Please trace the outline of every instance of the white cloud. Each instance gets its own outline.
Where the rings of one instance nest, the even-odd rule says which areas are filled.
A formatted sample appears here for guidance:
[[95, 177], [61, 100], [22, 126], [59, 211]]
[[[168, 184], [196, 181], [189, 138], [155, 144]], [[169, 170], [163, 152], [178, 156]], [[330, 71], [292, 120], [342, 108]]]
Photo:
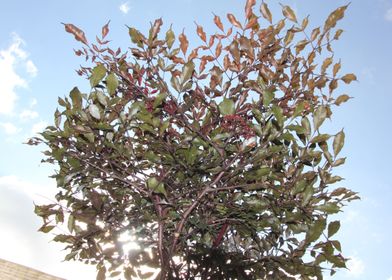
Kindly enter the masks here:
[[37, 101], [34, 97], [31, 101], [30, 106], [30, 108], [34, 107], [37, 103]]
[[26, 69], [27, 73], [28, 73], [33, 77], [37, 76], [38, 70], [34, 63], [30, 60], [29, 59], [26, 63]]
[[15, 33], [13, 33], [11, 43], [8, 48], [1, 50], [0, 51], [0, 114], [4, 114], [9, 115], [13, 113], [14, 108], [16, 101], [18, 98], [16, 91], [17, 88], [28, 88], [28, 82], [16, 72], [20, 65], [33, 78], [37, 73], [37, 68], [31, 60], [27, 60], [28, 56], [27, 52], [23, 49], [24, 41]]
[[124, 3], [119, 6], [120, 11], [125, 14], [127, 14], [129, 12], [130, 8], [129, 3], [127, 2]]
[[347, 274], [353, 277], [358, 277], [362, 275], [364, 271], [365, 267], [364, 262], [359, 258], [355, 256], [351, 256], [350, 255], [349, 260], [347, 263], [347, 267], [348, 269]]
[[7, 123], [0, 123], [0, 127], [4, 130], [5, 134], [9, 135], [13, 135], [16, 134], [21, 131], [21, 129], [17, 127], [13, 124], [9, 122], [5, 122]]
[[48, 124], [44, 121], [42, 121], [35, 123], [32, 127], [31, 132], [32, 134], [36, 134], [37, 133], [42, 132], [47, 125]]
[[39, 116], [38, 112], [27, 109], [23, 110], [19, 115], [19, 118], [24, 121], [29, 120], [31, 120], [37, 118]]
[[392, 21], [392, 8], [389, 8], [386, 12], [384, 16], [385, 20], [390, 21]]
[[392, 276], [387, 279], [388, 280], [392, 280]]

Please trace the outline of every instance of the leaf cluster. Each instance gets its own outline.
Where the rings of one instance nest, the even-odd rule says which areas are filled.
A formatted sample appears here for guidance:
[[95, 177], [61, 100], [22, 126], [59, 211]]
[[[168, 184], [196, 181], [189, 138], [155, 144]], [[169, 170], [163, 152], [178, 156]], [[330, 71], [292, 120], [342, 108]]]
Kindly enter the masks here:
[[[343, 164], [346, 159], [339, 156], [344, 144], [344, 130], [332, 135], [321, 131], [323, 123], [332, 116], [332, 108], [348, 100], [348, 95], [335, 96], [339, 83], [349, 83], [357, 79], [354, 74], [339, 75], [341, 64], [333, 58], [332, 42], [338, 40], [343, 31], [334, 27], [348, 6], [343, 6], [332, 12], [323, 25], [308, 32], [308, 17], [300, 21], [289, 6], [282, 6], [283, 19], [275, 22], [266, 2], [256, 8], [256, 1], [248, 0], [245, 9], [245, 22], [241, 22], [232, 14], [228, 14], [226, 25], [217, 14], [213, 20], [219, 31], [208, 37], [201, 25], [195, 25], [202, 44], [192, 49], [184, 32], [176, 36], [171, 28], [162, 33], [162, 19], [156, 19], [146, 36], [133, 27], [128, 28], [132, 45], [127, 52], [111, 49], [108, 42], [109, 23], [104, 26], [96, 43], [89, 43], [83, 31], [72, 24], [65, 24], [66, 30], [84, 45], [74, 53], [91, 61], [92, 67], [82, 67], [77, 72], [89, 80], [92, 90], [85, 94], [75, 87], [66, 98], [58, 98], [59, 108], [54, 115], [54, 125], [47, 127], [40, 137], [30, 139], [29, 144], [46, 143], [45, 161], [60, 167], [54, 176], [59, 190], [55, 204], [36, 206], [35, 213], [45, 221], [40, 231], [48, 233], [57, 225], [67, 224], [66, 234], [56, 234], [55, 241], [65, 243], [69, 252], [65, 260], [77, 259], [97, 266], [99, 279], [121, 275], [126, 279], [151, 277], [153, 273], [141, 271], [141, 267], [146, 266], [159, 270], [158, 279], [297, 279], [322, 279], [323, 270], [328, 269], [333, 274], [336, 268], [345, 267], [346, 259], [342, 256], [340, 242], [333, 238], [340, 226], [339, 221], [330, 221], [329, 216], [339, 212], [345, 203], [358, 198], [357, 194], [343, 187], [332, 188], [343, 179], [333, 173], [333, 168]], [[131, 240], [138, 245], [128, 251], [123, 245]]]

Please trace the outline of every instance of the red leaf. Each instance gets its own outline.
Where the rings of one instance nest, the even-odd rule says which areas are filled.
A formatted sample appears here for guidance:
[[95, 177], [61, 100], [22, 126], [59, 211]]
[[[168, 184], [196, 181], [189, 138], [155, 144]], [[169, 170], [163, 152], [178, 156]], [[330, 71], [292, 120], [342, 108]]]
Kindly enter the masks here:
[[74, 25], [72, 24], [68, 24], [62, 23], [65, 27], [66, 32], [70, 33], [74, 36], [76, 40], [81, 42], [87, 45], [88, 43], [88, 42], [85, 36], [85, 33], [80, 29]]
[[217, 59], [220, 55], [222, 51], [222, 45], [220, 40], [216, 47], [215, 52], [215, 56]]
[[160, 27], [162, 26], [163, 22], [161, 18], [157, 19], [156, 19], [151, 30], [151, 35], [150, 35], [152, 40], [154, 40], [160, 31]]
[[214, 15], [214, 22], [217, 26], [218, 28], [224, 32], [224, 28], [222, 23], [220, 17], [216, 15]]
[[207, 60], [206, 59], [202, 59], [199, 66], [199, 73], [202, 73], [204, 70], [207, 63]]
[[198, 25], [197, 26], [197, 32], [198, 36], [202, 39], [202, 41], [206, 42], [206, 33], [204, 31], [202, 26]]
[[198, 48], [194, 49], [193, 49], [191, 53], [188, 57], [188, 61], [190, 61], [197, 57], [198, 55]]
[[252, 28], [258, 23], [258, 21], [257, 17], [254, 17], [250, 19], [247, 24], [245, 28], [245, 30]]
[[242, 26], [238, 20], [237, 20], [233, 14], [229, 13], [228, 15], [227, 13], [227, 17], [231, 24], [238, 28], [242, 29]]
[[102, 39], [104, 39], [107, 35], [109, 32], [109, 27], [110, 19], [102, 28], [102, 33], [101, 31], [102, 35]]
[[179, 36], [180, 46], [181, 49], [184, 55], [185, 55], [186, 52], [189, 45], [189, 43], [185, 34], [184, 33], [183, 31]]
[[255, 4], [256, 4], [256, 0], [247, 0], [246, 4], [245, 9], [246, 18], [250, 18], [252, 14], [252, 9]]

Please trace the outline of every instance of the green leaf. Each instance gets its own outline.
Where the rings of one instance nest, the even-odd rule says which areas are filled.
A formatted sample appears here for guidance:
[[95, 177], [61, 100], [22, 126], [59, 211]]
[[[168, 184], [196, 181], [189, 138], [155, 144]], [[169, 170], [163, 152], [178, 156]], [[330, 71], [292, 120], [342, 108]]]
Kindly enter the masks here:
[[334, 240], [332, 241], [331, 241], [334, 247], [340, 252], [343, 251], [341, 249], [341, 245], [339, 241], [335, 240]]
[[100, 120], [101, 116], [99, 108], [94, 104], [91, 104], [88, 109], [89, 109], [89, 112], [91, 116], [98, 120]]
[[77, 87], [75, 87], [71, 90], [70, 95], [72, 101], [73, 107], [77, 109], [81, 109], [82, 103], [82, 97], [81, 93]]
[[166, 93], [161, 93], [157, 95], [154, 101], [153, 106], [154, 109], [161, 105], [164, 100], [166, 99], [167, 95]]
[[68, 229], [71, 233], [72, 233], [74, 229], [75, 225], [75, 219], [73, 215], [71, 215], [73, 214], [69, 215], [68, 220], [68, 225], [67, 223]]
[[298, 134], [304, 134], [306, 133], [306, 129], [304, 127], [297, 125], [288, 125], [286, 128], [290, 130], [294, 131]]
[[306, 104], [302, 101], [303, 102], [300, 102], [297, 104], [296, 105], [294, 112], [292, 116], [292, 118], [295, 118], [299, 116], [303, 112], [305, 105]]
[[103, 265], [99, 270], [96, 277], [96, 280], [105, 280], [106, 278], [106, 269]]
[[152, 177], [147, 180], [147, 184], [148, 188], [149, 188], [154, 192], [159, 193], [163, 193], [161, 194], [167, 195], [166, 191], [164, 187], [164, 184], [159, 181], [156, 177]]
[[313, 143], [325, 142], [326, 141], [332, 136], [328, 134], [320, 134], [318, 135], [313, 138], [312, 138], [310, 142]]
[[313, 196], [314, 192], [314, 187], [310, 184], [308, 185], [307, 185], [303, 193], [302, 197], [302, 201], [301, 205], [304, 206], [306, 206], [309, 202]]
[[56, 127], [59, 127], [61, 123], [61, 114], [57, 108], [54, 114], [55, 124]]
[[235, 113], [235, 104], [233, 100], [228, 98], [224, 98], [224, 100], [218, 105], [220, 113], [223, 115], [231, 115]]
[[314, 113], [313, 118], [314, 130], [317, 130], [322, 124], [326, 118], [327, 116], [327, 111], [326, 107], [322, 106], [319, 106]]
[[171, 49], [172, 46], [175, 40], [175, 36], [174, 33], [171, 28], [166, 32], [166, 35], [165, 40], [169, 49]]
[[192, 147], [191, 148], [186, 150], [185, 153], [185, 158], [187, 163], [193, 165], [195, 161], [197, 158], [198, 153], [198, 149], [197, 147], [192, 145]]
[[340, 227], [340, 222], [338, 221], [334, 221], [330, 223], [329, 222], [328, 229], [328, 238], [329, 238], [335, 234], [336, 233], [337, 233]]
[[37, 231], [40, 231], [46, 233], [50, 232], [54, 227], [55, 229], [55, 226], [50, 226], [44, 225]]
[[336, 167], [341, 165], [345, 163], [346, 158], [340, 158], [338, 159], [333, 162], [333, 166]]
[[119, 83], [118, 82], [117, 76], [113, 73], [111, 73], [107, 76], [106, 81], [107, 85], [107, 89], [110, 95], [113, 95], [115, 92], [117, 88]]
[[58, 242], [67, 243], [65, 242], [72, 243], [74, 238], [74, 237], [70, 235], [58, 234], [60, 235], [56, 235], [54, 239], [53, 240], [53, 241]]
[[326, 213], [329, 214], [334, 214], [339, 212], [340, 211], [340, 207], [335, 203], [330, 203], [330, 202], [322, 205], [316, 206], [315, 209]]
[[306, 136], [310, 137], [309, 136], [311, 135], [311, 131], [312, 132], [310, 123], [307, 117], [303, 117], [301, 120], [301, 122], [302, 128], [303, 126], [306, 132]]
[[294, 186], [294, 187], [291, 191], [291, 195], [295, 195], [303, 191], [307, 185], [307, 184], [306, 180], [300, 180], [299, 182], [298, 180]]
[[344, 145], [345, 135], [343, 130], [336, 134], [336, 136], [334, 138], [333, 144], [333, 148], [335, 157], [337, 156], [343, 147]]
[[83, 135], [90, 143], [94, 143], [95, 139], [94, 133], [90, 132], [88, 133], [84, 133]]
[[97, 66], [93, 68], [92, 73], [90, 77], [90, 81], [91, 87], [94, 87], [98, 85], [102, 80], [105, 77], [106, 73], [106, 69], [104, 65], [102, 64], [98, 64]]
[[306, 238], [309, 243], [316, 241], [320, 236], [324, 230], [326, 226], [326, 221], [325, 219], [321, 219], [316, 221], [309, 227], [308, 233], [307, 231]]
[[106, 107], [107, 105], [107, 100], [105, 95], [102, 91], [98, 91], [96, 92], [96, 96], [98, 100], [98, 101], [101, 105]]
[[72, 259], [75, 259], [75, 257], [78, 253], [79, 252], [75, 251], [73, 252], [72, 252], [66, 255], [64, 259], [66, 261], [68, 261]]
[[282, 127], [284, 122], [284, 120], [283, 111], [281, 107], [274, 105], [272, 107], [272, 112], [273, 112], [276, 119], [280, 127]]
[[274, 92], [266, 90], [264, 91], [263, 92], [263, 104], [266, 108], [269, 105], [274, 98], [275, 96]]
[[345, 260], [340, 254], [338, 255], [333, 256], [328, 259], [329, 262], [333, 263], [333, 267], [344, 268], [346, 268], [346, 265]]
[[180, 79], [180, 83], [182, 86], [186, 82], [191, 78], [194, 71], [195, 66], [193, 62], [191, 61], [190, 61], [185, 64], [184, 65], [182, 69], [182, 73]]
[[180, 85], [178, 77], [177, 77], [174, 75], [172, 75], [171, 80], [171, 84], [174, 89], [178, 92], [180, 91]]
[[133, 43], [137, 44], [137, 46], [142, 47], [143, 47], [143, 43], [142, 41], [143, 37], [141, 33], [136, 29], [131, 27], [130, 29], [129, 27], [129, 34]]
[[259, 178], [270, 174], [271, 170], [271, 168], [267, 166], [263, 166], [255, 172], [257, 173], [256, 174]]

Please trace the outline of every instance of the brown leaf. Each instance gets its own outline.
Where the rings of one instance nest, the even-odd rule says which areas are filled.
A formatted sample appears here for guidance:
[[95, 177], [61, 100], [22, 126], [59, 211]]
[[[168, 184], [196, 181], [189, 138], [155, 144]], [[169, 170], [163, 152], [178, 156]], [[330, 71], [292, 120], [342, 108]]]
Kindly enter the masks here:
[[199, 37], [200, 37], [202, 41], [206, 42], [206, 33], [204, 31], [202, 26], [198, 25], [197, 26], [197, 33]]
[[285, 46], [286, 46], [291, 43], [294, 37], [294, 32], [290, 30], [288, 30], [285, 37], [284, 42]]
[[301, 26], [302, 30], [306, 29], [307, 25], [308, 27], [309, 20], [309, 16], [307, 16], [307, 17], [303, 19]]
[[297, 54], [303, 50], [309, 42], [309, 41], [305, 39], [300, 41], [299, 41], [295, 47], [296, 51]]
[[216, 15], [214, 15], [214, 22], [218, 28], [224, 32], [224, 28], [222, 23], [220, 17]]
[[229, 37], [232, 33], [232, 29], [233, 31], [232, 27], [230, 27], [227, 32], [226, 35], [226, 37]]
[[333, 38], [334, 40], [338, 40], [343, 32], [343, 30], [342, 29], [338, 29], [335, 34]]
[[212, 56], [210, 55], [209, 55], [204, 55], [202, 58], [202, 59], [208, 61], [212, 61], [216, 59]]
[[338, 21], [344, 17], [344, 13], [348, 6], [349, 5], [346, 5], [338, 8], [330, 14], [325, 22], [324, 29], [325, 30], [327, 30], [335, 27], [337, 22]]
[[323, 63], [321, 69], [321, 73], [324, 74], [329, 66], [332, 64], [333, 60], [333, 58], [331, 57], [327, 58], [323, 61]]
[[347, 84], [349, 84], [353, 81], [356, 81], [357, 79], [356, 75], [352, 73], [344, 75], [341, 79], [342, 80]]
[[180, 46], [181, 49], [184, 55], [185, 55], [186, 52], [189, 45], [189, 42], [185, 34], [184, 33], [183, 31], [179, 36]]
[[209, 41], [208, 47], [211, 48], [214, 43], [215, 37], [214, 35], [211, 35]]
[[190, 61], [197, 57], [198, 55], [198, 48], [194, 49], [193, 49], [191, 53], [188, 57], [188, 61]]
[[260, 7], [260, 10], [263, 17], [271, 23], [272, 23], [272, 15], [269, 9], [267, 4], [263, 2]]
[[314, 29], [313, 30], [311, 34], [311, 41], [313, 41], [317, 38], [320, 33], [320, 28], [318, 27]]
[[74, 25], [72, 24], [68, 24], [62, 23], [65, 27], [66, 32], [70, 33], [74, 36], [76, 40], [81, 42], [87, 45], [88, 43], [88, 42], [85, 36], [85, 33], [80, 29]]
[[297, 20], [296, 16], [294, 12], [291, 8], [292, 7], [285, 5], [287, 6], [283, 6], [282, 11], [284, 16], [290, 20], [294, 22], [297, 22]]
[[240, 61], [240, 52], [238, 42], [236, 40], [232, 40], [234, 41], [229, 45], [229, 50], [235, 62], [239, 63]]
[[340, 105], [345, 102], [349, 100], [351, 98], [347, 95], [343, 94], [344, 95], [340, 95], [335, 101], [335, 105], [339, 106]]
[[257, 22], [258, 23], [257, 19], [258, 21], [257, 17], [252, 17], [248, 22], [245, 28], [245, 30], [252, 28], [255, 26], [256, 26]]
[[245, 14], [247, 19], [249, 19], [252, 15], [253, 14], [252, 11], [253, 6], [256, 4], [256, 0], [247, 0], [245, 8]]
[[149, 37], [150, 37], [151, 40], [154, 40], [160, 31], [160, 27], [162, 26], [163, 22], [161, 18], [157, 19], [156, 19], [152, 27], [150, 32], [151, 32]]
[[339, 70], [340, 70], [341, 66], [340, 60], [339, 62], [334, 65], [333, 70], [333, 76], [335, 77]]
[[102, 37], [103, 40], [107, 35], [109, 32], [109, 27], [110, 19], [102, 28], [102, 33], [101, 31]]
[[217, 59], [220, 55], [222, 50], [222, 46], [221, 41], [219, 41], [216, 47], [215, 52], [215, 56]]
[[199, 73], [202, 73], [204, 70], [207, 63], [207, 60], [206, 59], [202, 59], [199, 66]]
[[242, 29], [242, 25], [240, 23], [233, 14], [229, 13], [228, 15], [227, 13], [227, 17], [231, 24], [236, 27]]
[[228, 54], [226, 55], [225, 56], [223, 61], [224, 67], [224, 71], [225, 71], [229, 68], [231, 64]]
[[331, 94], [338, 86], [338, 81], [337, 79], [333, 79], [329, 84], [329, 90]]

